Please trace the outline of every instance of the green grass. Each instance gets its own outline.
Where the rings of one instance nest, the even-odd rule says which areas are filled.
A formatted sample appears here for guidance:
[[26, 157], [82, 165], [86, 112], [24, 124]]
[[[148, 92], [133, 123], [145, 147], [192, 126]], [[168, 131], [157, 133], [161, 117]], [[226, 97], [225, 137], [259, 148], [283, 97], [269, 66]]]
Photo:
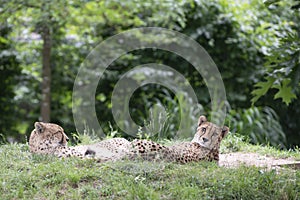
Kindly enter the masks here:
[[[0, 199], [300, 199], [300, 172], [286, 169], [278, 173], [275, 171], [266, 171], [259, 168], [242, 166], [235, 169], [220, 167], [215, 163], [203, 162], [184, 165], [172, 163], [160, 163], [124, 161], [113, 163], [100, 164], [92, 160], [82, 160], [74, 158], [60, 159], [51, 156], [35, 155], [30, 154], [27, 145], [21, 144], [5, 145], [0, 146], [0, 166], [1, 170], [0, 179]], [[252, 146], [235, 137], [231, 136], [224, 141], [222, 148], [222, 152], [237, 151], [250, 151], [281, 157], [287, 156], [297, 158], [297, 152], [279, 151], [269, 147]]]

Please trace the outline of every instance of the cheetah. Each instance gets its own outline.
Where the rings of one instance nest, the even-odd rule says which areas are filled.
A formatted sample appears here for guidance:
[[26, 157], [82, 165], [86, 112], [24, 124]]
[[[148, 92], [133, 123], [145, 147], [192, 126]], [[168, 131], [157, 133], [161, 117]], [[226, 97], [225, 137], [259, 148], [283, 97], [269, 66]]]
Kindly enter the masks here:
[[229, 130], [226, 126], [222, 127], [222, 128], [210, 122], [208, 122], [205, 116], [200, 116], [198, 122], [198, 126], [196, 134], [191, 142], [184, 142], [171, 146], [165, 146], [152, 141], [135, 139], [131, 142], [123, 138], [114, 138], [102, 141], [95, 144], [71, 147], [67, 146], [68, 138], [61, 127], [55, 124], [38, 122], [35, 123], [35, 128], [32, 132], [29, 141], [30, 151], [34, 153], [47, 154], [52, 154], [59, 157], [79, 157], [81, 158], [92, 157], [102, 162], [109, 161], [113, 161], [125, 159], [129, 159], [131, 160], [139, 158], [150, 160], [162, 160], [181, 163], [196, 162], [202, 160], [215, 161], [219, 161], [219, 150], [221, 141], [227, 134]]
[[[58, 157], [77, 157], [84, 158], [93, 157], [97, 153], [98, 160], [103, 161], [116, 159], [125, 153], [125, 149], [128, 149], [130, 142], [123, 138], [117, 138], [109, 139], [104, 142], [97, 144], [87, 145], [83, 145], [72, 147], [68, 147], [67, 143], [69, 140], [62, 127], [56, 124], [51, 123], [35, 122], [34, 126], [35, 128], [31, 133], [29, 140], [29, 148], [32, 153], [54, 155]], [[98, 152], [101, 152], [102, 157], [98, 156], [101, 154]], [[95, 149], [97, 151], [93, 151], [91, 148]]]
[[214, 124], [210, 122], [208, 122], [205, 116], [200, 116], [198, 123], [197, 131], [193, 138], [191, 142], [184, 142], [171, 146], [164, 146], [156, 143], [152, 141], [142, 140], [136, 140], [132, 141], [132, 148], [129, 154], [130, 159], [133, 159], [137, 157], [148, 160], [162, 160], [178, 162], [180, 163], [197, 162], [201, 160], [214, 161], [219, 162], [219, 150], [222, 139], [228, 134], [229, 128], [225, 126], [221, 128]]
[[85, 157], [85, 152], [81, 152], [67, 146], [67, 143], [69, 139], [65, 133], [64, 132], [63, 128], [58, 125], [50, 123], [36, 122], [35, 122], [34, 126], [35, 128], [31, 133], [29, 140], [29, 147], [31, 152], [39, 154], [47, 154], [54, 155], [60, 157], [68, 157], [72, 156], [81, 157]]

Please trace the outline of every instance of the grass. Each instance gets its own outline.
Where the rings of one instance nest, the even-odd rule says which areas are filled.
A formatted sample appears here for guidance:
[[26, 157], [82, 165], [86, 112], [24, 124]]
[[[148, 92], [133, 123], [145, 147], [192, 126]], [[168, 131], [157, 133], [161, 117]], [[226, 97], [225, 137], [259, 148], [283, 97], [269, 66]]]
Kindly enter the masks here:
[[[30, 154], [27, 145], [23, 144], [16, 144], [12, 145], [4, 145], [0, 146], [0, 166], [1, 170], [0, 179], [0, 199], [300, 199], [300, 172], [287, 169], [280, 172], [279, 174], [274, 171], [266, 171], [259, 168], [242, 166], [235, 169], [220, 167], [215, 163], [204, 162], [198, 163], [192, 163], [184, 165], [172, 163], [160, 163], [124, 161], [113, 163], [100, 164], [92, 160], [82, 160], [74, 158], [60, 159], [51, 156], [35, 155]], [[246, 143], [234, 136], [229, 136], [222, 145], [222, 152], [239, 151], [250, 151], [280, 157], [289, 157], [298, 158], [298, 152], [279, 151], [269, 147], [254, 146]]]

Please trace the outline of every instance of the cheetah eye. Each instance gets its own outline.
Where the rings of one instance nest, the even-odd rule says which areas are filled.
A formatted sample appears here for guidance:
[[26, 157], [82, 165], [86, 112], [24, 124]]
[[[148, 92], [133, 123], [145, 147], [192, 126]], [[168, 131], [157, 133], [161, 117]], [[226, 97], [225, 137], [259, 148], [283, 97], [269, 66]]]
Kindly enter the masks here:
[[203, 127], [202, 130], [203, 134], [204, 133], [206, 132], [206, 128]]

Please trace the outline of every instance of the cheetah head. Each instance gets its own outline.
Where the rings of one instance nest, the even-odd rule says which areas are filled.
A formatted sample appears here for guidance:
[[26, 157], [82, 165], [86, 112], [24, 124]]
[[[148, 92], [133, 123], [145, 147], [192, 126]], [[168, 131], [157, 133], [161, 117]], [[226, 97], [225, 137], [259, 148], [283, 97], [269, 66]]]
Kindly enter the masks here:
[[221, 140], [228, 134], [229, 130], [229, 128], [225, 126], [223, 127], [219, 127], [216, 125], [210, 122], [208, 122], [205, 116], [200, 116], [199, 120], [198, 121], [198, 126], [197, 131], [192, 141], [193, 142], [197, 143], [201, 146], [210, 149], [216, 148], [215, 147], [220, 145]]
[[48, 153], [50, 150], [55, 148], [59, 146], [67, 146], [67, 142], [69, 139], [64, 132], [63, 128], [58, 125], [50, 123], [36, 122], [35, 121], [34, 127], [35, 125], [35, 128], [31, 133], [29, 141], [30, 150], [31, 152], [42, 153]]

